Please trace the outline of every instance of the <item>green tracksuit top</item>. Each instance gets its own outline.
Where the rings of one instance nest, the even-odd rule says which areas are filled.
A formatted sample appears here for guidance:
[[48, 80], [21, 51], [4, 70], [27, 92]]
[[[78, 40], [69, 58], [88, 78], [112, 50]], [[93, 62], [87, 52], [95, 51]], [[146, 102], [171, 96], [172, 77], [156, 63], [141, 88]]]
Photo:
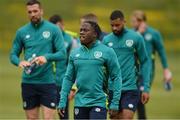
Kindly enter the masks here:
[[[56, 83], [56, 85], [61, 88], [62, 86], [62, 82], [66, 71], [67, 65], [67, 61], [68, 63], [67, 59], [63, 59], [65, 60], [57, 61], [55, 62], [56, 70], [55, 68], [56, 79], [55, 77]], [[67, 53], [67, 57], [70, 53], [70, 51], [72, 47], [72, 38], [69, 34], [64, 31], [62, 31], [62, 33], [64, 40], [64, 45], [66, 49]]]
[[160, 58], [163, 68], [167, 68], [168, 67], [167, 60], [164, 47], [163, 42], [163, 40], [161, 34], [156, 30], [151, 27], [148, 26], [145, 32], [142, 34], [144, 38], [145, 42], [145, 44], [148, 55], [151, 59], [152, 60], [153, 60], [155, 56], [155, 52], [157, 51], [160, 57]]
[[143, 86], [144, 84], [144, 90], [145, 92], [149, 92], [149, 81], [150, 77], [149, 72], [150, 71], [148, 66], [149, 64], [149, 59], [147, 55], [143, 38], [141, 35], [139, 35], [135, 32], [126, 28], [124, 28], [122, 32], [119, 36], [113, 35], [115, 34], [111, 33], [104, 37], [103, 42], [106, 45], [114, 49], [115, 52], [118, 58], [119, 63], [121, 68], [122, 80], [122, 90], [133, 90], [137, 89], [137, 70], [135, 64], [136, 59], [135, 56], [135, 51], [137, 54], [137, 56], [141, 66], [141, 68], [140, 68], [143, 74], [142, 75], [144, 81]]
[[113, 99], [111, 103], [110, 104], [110, 109], [113, 109], [118, 110], [120, 95], [121, 97], [121, 83], [122, 85], [121, 73], [117, 57], [113, 49], [109, 48], [106, 46], [100, 43], [96, 39], [96, 43], [95, 41], [90, 48], [88, 48], [83, 45], [80, 46], [80, 47], [73, 50], [70, 55], [67, 69], [64, 80], [63, 81], [62, 89], [60, 94], [61, 94], [60, 102], [58, 108], [65, 108], [68, 96], [69, 93], [74, 82], [76, 81], [77, 88], [78, 90], [75, 96], [75, 106], [78, 107], [88, 107], [95, 106], [106, 107], [106, 96], [104, 91], [103, 90], [103, 85], [104, 81], [108, 79], [109, 75], [111, 79], [112, 78], [114, 89], [113, 88], [114, 94]]
[[24, 71], [22, 77], [22, 81], [23, 83], [42, 84], [51, 83], [55, 83], [53, 69], [52, 65], [52, 61], [60, 61], [66, 59], [66, 51], [64, 46], [64, 42], [62, 34], [58, 27], [47, 21], [43, 20], [38, 24], [32, 24], [31, 22], [27, 24], [19, 29], [18, 30], [15, 37], [10, 55], [10, 60], [14, 65], [18, 66], [20, 62], [20, 58], [19, 57], [23, 49], [24, 51], [24, 60], [27, 60], [32, 57], [33, 54], [36, 54], [36, 56], [43, 56], [47, 59], [47, 63], [41, 66], [37, 66], [31, 74], [26, 74]]
[[68, 56], [70, 53], [70, 52], [72, 45], [72, 39], [73, 39], [69, 34], [64, 31], [62, 31], [62, 33], [64, 40], [65, 47], [67, 51]]

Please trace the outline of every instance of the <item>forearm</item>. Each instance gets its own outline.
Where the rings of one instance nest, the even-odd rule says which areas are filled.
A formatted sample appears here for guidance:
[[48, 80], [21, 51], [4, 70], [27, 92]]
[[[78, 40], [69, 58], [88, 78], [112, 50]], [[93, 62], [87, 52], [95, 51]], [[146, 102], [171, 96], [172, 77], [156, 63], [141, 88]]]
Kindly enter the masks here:
[[11, 54], [10, 57], [10, 59], [11, 63], [17, 66], [19, 65], [20, 61], [19, 57], [16, 55]]
[[164, 69], [168, 68], [167, 58], [165, 52], [165, 51], [166, 50], [162, 49], [158, 51], [159, 56], [161, 61], [162, 66]]
[[143, 92], [149, 92], [150, 90], [150, 73], [151, 69], [150, 65], [151, 67], [149, 59], [148, 59], [144, 61], [141, 66], [142, 76], [144, 88]]
[[60, 91], [61, 99], [60, 97], [60, 102], [58, 108], [65, 108], [66, 107], [67, 99], [68, 101], [68, 96], [72, 87], [73, 83], [74, 82], [66, 79], [63, 80], [62, 90]]
[[48, 62], [49, 61], [55, 61], [68, 59], [67, 58], [65, 49], [62, 50], [55, 53], [48, 53], [44, 55]]
[[120, 109], [119, 108], [119, 101], [121, 96], [122, 82], [121, 76], [117, 76], [113, 81], [113, 98], [110, 105], [109, 109], [116, 110]]

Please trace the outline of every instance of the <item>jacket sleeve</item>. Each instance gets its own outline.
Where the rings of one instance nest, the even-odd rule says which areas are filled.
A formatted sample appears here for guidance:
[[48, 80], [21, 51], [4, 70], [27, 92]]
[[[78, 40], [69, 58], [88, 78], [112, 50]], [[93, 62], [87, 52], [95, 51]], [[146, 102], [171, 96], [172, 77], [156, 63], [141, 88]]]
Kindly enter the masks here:
[[69, 61], [66, 73], [65, 72], [65, 76], [63, 80], [62, 88], [60, 92], [61, 95], [59, 104], [58, 108], [62, 109], [66, 107], [67, 99], [70, 91], [75, 81], [75, 70], [72, 57], [71, 58], [71, 54], [69, 60]]
[[150, 65], [151, 67], [150, 63], [150, 59], [147, 54], [147, 52], [145, 46], [144, 40], [142, 36], [138, 35], [138, 38], [136, 42], [136, 50], [140, 64], [140, 71], [142, 74], [143, 83], [144, 89], [143, 91], [145, 92], [149, 92], [150, 90], [150, 69], [151, 71]]
[[157, 33], [156, 31], [154, 44], [160, 58], [163, 68], [168, 68], [168, 65], [166, 56], [164, 47], [163, 42], [162, 36], [161, 35], [158, 31]]
[[19, 57], [21, 53], [23, 48], [23, 44], [22, 40], [20, 36], [20, 32], [18, 30], [17, 32], [13, 42], [12, 48], [10, 54], [10, 59], [11, 63], [17, 66], [18, 66], [20, 62], [20, 58]]
[[111, 79], [108, 79], [112, 81], [108, 82], [110, 84], [108, 85], [109, 87], [111, 82], [113, 89], [112, 87], [113, 93], [113, 98], [110, 104], [109, 109], [116, 110], [120, 109], [119, 108], [119, 101], [121, 96], [122, 82], [121, 72], [120, 65], [119, 65], [117, 57], [113, 49], [110, 48], [110, 51], [108, 55], [109, 55], [107, 65], [110, 78]]
[[67, 55], [66, 54], [66, 50], [64, 46], [64, 39], [62, 35], [62, 33], [60, 29], [56, 28], [54, 31], [52, 41], [53, 42], [54, 52], [52, 53], [48, 53], [44, 55], [48, 61], [56, 61], [64, 59], [66, 59]]

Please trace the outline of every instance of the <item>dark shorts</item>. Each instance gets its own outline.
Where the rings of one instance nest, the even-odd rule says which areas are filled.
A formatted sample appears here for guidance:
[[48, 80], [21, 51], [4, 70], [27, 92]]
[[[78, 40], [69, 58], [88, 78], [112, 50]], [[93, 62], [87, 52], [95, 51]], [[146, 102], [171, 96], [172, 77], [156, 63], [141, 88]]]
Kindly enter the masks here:
[[23, 107], [26, 111], [27, 110], [37, 107], [39, 107], [41, 105], [45, 106], [52, 109], [56, 109], [57, 103], [57, 88], [55, 84], [30, 84], [22, 83], [21, 88], [22, 86], [22, 91]]
[[107, 112], [106, 108], [95, 106], [93, 107], [74, 107], [74, 118], [75, 120], [82, 119], [106, 119], [107, 117]]
[[[140, 99], [140, 91], [138, 90], [128, 90], [126, 91], [122, 91], [121, 96], [121, 98], [119, 102], [119, 110], [121, 111], [123, 109], [128, 109], [134, 112], [136, 111], [138, 103]], [[113, 92], [111, 90], [109, 93], [109, 104], [110, 102], [111, 101], [113, 96]]]

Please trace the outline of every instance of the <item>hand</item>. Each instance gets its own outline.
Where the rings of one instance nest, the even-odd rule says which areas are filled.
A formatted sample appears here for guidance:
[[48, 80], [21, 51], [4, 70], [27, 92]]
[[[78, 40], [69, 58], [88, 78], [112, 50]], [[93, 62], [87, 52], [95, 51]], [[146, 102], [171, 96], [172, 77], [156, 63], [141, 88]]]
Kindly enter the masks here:
[[118, 119], [119, 117], [118, 118], [119, 114], [119, 111], [117, 110], [109, 110], [109, 113], [110, 119]]
[[43, 56], [38, 56], [40, 57], [36, 57], [32, 62], [32, 63], [35, 62], [39, 65], [43, 65], [43, 64], [47, 63], [47, 61], [45, 57]]
[[170, 82], [172, 79], [172, 75], [171, 71], [167, 68], [165, 69], [164, 70], [164, 78], [165, 82]]
[[76, 91], [72, 89], [70, 92], [69, 96], [68, 97], [69, 100], [72, 100], [74, 97], [76, 93]]
[[65, 110], [63, 109], [58, 109], [58, 114], [62, 117], [64, 117]]
[[141, 102], [144, 104], [145, 104], [149, 101], [150, 95], [149, 97], [149, 93], [145, 92], [142, 92], [141, 98]]
[[25, 69], [23, 68], [31, 65], [30, 62], [26, 61], [21, 61], [18, 66], [23, 69]]
[[145, 22], [142, 22], [139, 27], [138, 30], [138, 32], [143, 33], [144, 33], [146, 29], [146, 25]]

